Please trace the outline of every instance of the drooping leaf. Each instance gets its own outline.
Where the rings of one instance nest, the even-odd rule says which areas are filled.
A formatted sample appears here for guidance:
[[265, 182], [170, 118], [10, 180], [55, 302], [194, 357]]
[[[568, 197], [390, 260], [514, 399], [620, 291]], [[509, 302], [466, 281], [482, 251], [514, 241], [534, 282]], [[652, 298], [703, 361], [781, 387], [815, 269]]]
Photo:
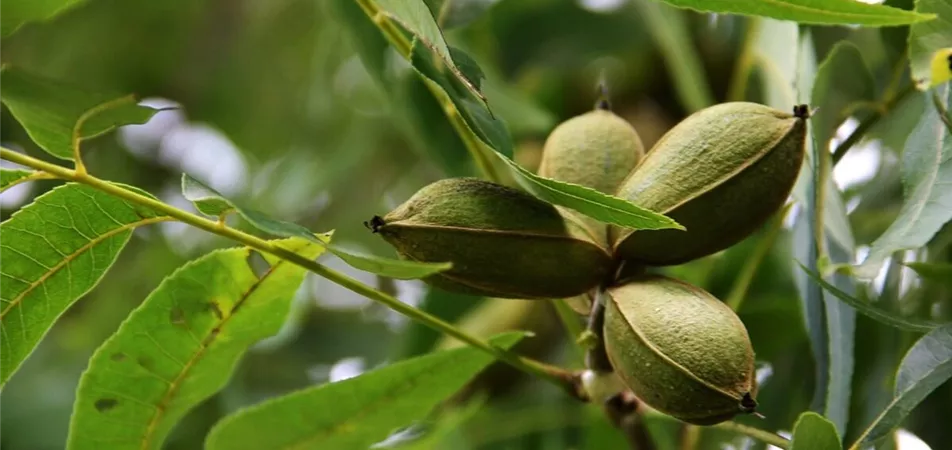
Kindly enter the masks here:
[[534, 195], [546, 201], [573, 209], [604, 222], [640, 229], [682, 228], [676, 222], [662, 215], [637, 206], [625, 200], [585, 187], [541, 177], [523, 168], [510, 159], [512, 145], [507, 132], [499, 120], [493, 118], [483, 105], [456, 89], [435, 65], [432, 55], [425, 47], [414, 46], [412, 64], [426, 78], [438, 84], [453, 101], [469, 126], [483, 142], [486, 146], [480, 146], [481, 153], [479, 157], [497, 169], [509, 172], [522, 187]]
[[852, 0], [776, 0], [768, 1], [730, 0], [661, 0], [671, 5], [703, 12], [723, 13], [770, 17], [775, 19], [792, 21], [807, 24], [853, 24], [871, 26], [888, 26], [903, 25], [931, 20], [933, 15], [913, 12], [885, 6], [867, 4]]
[[[493, 361], [492, 357], [471, 346], [429, 354], [389, 365], [354, 378], [303, 390], [242, 410], [225, 418], [212, 429], [206, 441], [206, 448], [210, 450], [267, 449], [316, 449], [363, 450], [380, 441], [397, 428], [424, 417], [436, 406], [463, 387], [465, 383]], [[520, 340], [522, 333], [507, 333], [491, 340], [496, 345], [507, 349]]]
[[[949, 79], [952, 64], [949, 60], [949, 56], [952, 52], [952, 10], [952, 4], [945, 0], [915, 0], [915, 12], [922, 14], [934, 14], [937, 19], [912, 24], [909, 30], [908, 47], [911, 75], [918, 88], [923, 90]], [[933, 75], [934, 69], [938, 69], [936, 75]], [[945, 71], [940, 70], [944, 67]]]
[[23, 25], [30, 22], [51, 20], [54, 16], [62, 13], [83, 2], [85, 0], [9, 0], [0, 3], [0, 37], [6, 37], [18, 30]]
[[894, 397], [891, 403], [869, 427], [851, 448], [857, 450], [884, 437], [900, 426], [905, 417], [929, 394], [952, 377], [952, 323], [933, 330], [918, 340], [905, 355], [897, 373]]
[[3, 305], [0, 314], [0, 385], [4, 384], [32, 351], [62, 313], [97, 284], [112, 264], [136, 227], [170, 219], [153, 211], [111, 196], [87, 186], [71, 183], [51, 190], [17, 212], [0, 226], [3, 238], [0, 248], [0, 278], [0, 301]]
[[791, 445], [791, 450], [838, 450], [842, 449], [841, 441], [834, 424], [818, 414], [811, 412], [804, 412], [799, 417], [794, 427]]
[[897, 316], [856, 298], [841, 290], [822, 279], [818, 273], [809, 269], [805, 266], [801, 264], [800, 266], [809, 278], [810, 278], [821, 287], [839, 299], [844, 303], [854, 308], [858, 312], [884, 324], [897, 328], [910, 331], [923, 332], [927, 332], [937, 327], [942, 326], [946, 324], [925, 320], [913, 319]]
[[[269, 255], [262, 255], [269, 267], [260, 274], [251, 266], [252, 250], [246, 247], [215, 251], [185, 265], [164, 280], [125, 321], [117, 332], [96, 351], [80, 381], [71, 421], [68, 449], [160, 449], [170, 430], [188, 411], [223, 387], [246, 349], [257, 341], [276, 334], [284, 323], [294, 294], [303, 280], [305, 272], [303, 268]], [[316, 258], [323, 250], [322, 246], [302, 239], [293, 238], [274, 243], [309, 259]]]
[[682, 13], [652, 0], [639, 0], [634, 3], [657, 46], [658, 46], [669, 70], [680, 102], [687, 111], [693, 112], [713, 104], [713, 96], [699, 56], [694, 45], [692, 44], [688, 26]]
[[393, 259], [370, 255], [358, 254], [338, 246], [326, 243], [316, 238], [310, 230], [297, 224], [272, 218], [264, 213], [238, 205], [222, 196], [216, 191], [187, 174], [183, 174], [182, 181], [183, 195], [195, 204], [197, 209], [207, 214], [217, 215], [222, 211], [233, 209], [253, 226], [261, 231], [280, 237], [293, 237], [305, 239], [321, 245], [353, 267], [387, 277], [401, 279], [409, 279], [422, 278], [449, 269], [451, 263], [428, 263]]
[[0, 192], [1, 192], [17, 184], [38, 179], [50, 178], [44, 173], [31, 170], [17, 169], [10, 169], [2, 168], [0, 171]]
[[[69, 84], [30, 73], [14, 67], [4, 67], [0, 73], [0, 82], [3, 86], [0, 97], [37, 145], [57, 158], [73, 160], [74, 130], [81, 125], [78, 138], [85, 139], [101, 135], [121, 125], [146, 123], [158, 110], [136, 104], [134, 97], [117, 94], [90, 92]], [[82, 124], [78, 123], [85, 113], [98, 107], [105, 108], [88, 117]]]
[[917, 262], [905, 264], [914, 270], [917, 274], [923, 278], [952, 287], [952, 264], [948, 263], [925, 263]]
[[[907, 140], [902, 156], [900, 169], [904, 193], [904, 203], [897, 218], [881, 236], [874, 241], [866, 260], [856, 267], [857, 275], [864, 278], [873, 278], [878, 272], [884, 260], [897, 250], [917, 248], [926, 244], [945, 223], [952, 219], [952, 189], [948, 189], [952, 181], [952, 134], [946, 128], [935, 107], [928, 105], [913, 133]], [[938, 88], [943, 104], [947, 109], [951, 90], [948, 85]]]
[[[850, 402], [853, 389], [852, 385], [855, 359], [854, 348], [856, 333], [856, 311], [848, 305], [833, 298], [828, 293], [823, 293], [828, 338], [829, 370], [829, 380], [826, 389], [826, 398], [824, 414], [838, 429], [847, 429], [850, 412]], [[828, 255], [831, 263], [848, 263], [853, 253], [852, 249], [843, 249], [835, 242], [828, 239]], [[837, 273], [832, 276], [831, 284], [846, 293], [855, 292], [855, 286], [852, 278], [844, 274]]]

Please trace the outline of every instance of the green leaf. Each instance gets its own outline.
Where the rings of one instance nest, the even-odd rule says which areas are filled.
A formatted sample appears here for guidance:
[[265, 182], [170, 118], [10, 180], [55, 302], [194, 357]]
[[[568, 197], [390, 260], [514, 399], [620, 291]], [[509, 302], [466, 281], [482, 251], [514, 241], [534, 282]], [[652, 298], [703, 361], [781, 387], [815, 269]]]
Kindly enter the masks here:
[[[213, 428], [205, 442], [208, 450], [266, 449], [366, 449], [385, 438], [397, 428], [423, 418], [433, 409], [464, 386], [468, 381], [493, 361], [492, 357], [475, 348], [465, 347], [430, 354], [389, 365], [354, 378], [303, 390], [256, 405], [226, 417]], [[507, 333], [491, 340], [496, 345], [508, 349], [523, 337], [523, 333]]]
[[363, 65], [371, 76], [375, 78], [381, 88], [386, 88], [391, 82], [387, 69], [386, 53], [390, 51], [390, 46], [386, 39], [381, 35], [380, 31], [362, 10], [358, 3], [352, 0], [331, 0], [329, 3], [332, 11], [340, 22], [344, 24], [343, 28], [348, 35]]
[[22, 26], [29, 22], [49, 20], [54, 17], [83, 2], [85, 0], [6, 0], [0, 4], [0, 36], [5, 38], [16, 31]]
[[[166, 278], [124, 322], [116, 333], [96, 351], [80, 381], [71, 421], [67, 449], [160, 449], [170, 430], [187, 412], [222, 388], [247, 348], [258, 341], [278, 333], [288, 314], [292, 298], [304, 278], [305, 269], [270, 255], [261, 255], [270, 266], [261, 274], [252, 267], [250, 258], [257, 257], [248, 247], [215, 251], [185, 265]], [[294, 238], [274, 243], [310, 259], [316, 258], [323, 250], [322, 246], [306, 240]]]
[[842, 449], [841, 441], [834, 424], [818, 414], [811, 412], [804, 412], [799, 417], [794, 427], [791, 445], [791, 450], [838, 450]]
[[[952, 4], [945, 0], [916, 0], [915, 5], [915, 12], [922, 14], [934, 14], [937, 19], [925, 22], [917, 23], [910, 26], [908, 41], [908, 50], [912, 80], [923, 90], [936, 84], [943, 80], [932, 80], [933, 58], [942, 50], [952, 47]], [[948, 52], [939, 53], [939, 57], [945, 56], [945, 61], [939, 61], [940, 65], [944, 64], [949, 71]]]
[[499, 119], [493, 118], [485, 107], [458, 89], [439, 70], [432, 55], [425, 47], [414, 45], [411, 62], [421, 75], [438, 84], [452, 100], [470, 127], [485, 145], [480, 156], [492, 166], [509, 172], [520, 186], [539, 198], [555, 204], [573, 209], [603, 222], [639, 229], [684, 229], [670, 218], [640, 207], [620, 198], [604, 194], [596, 190], [539, 176], [521, 167], [511, 159], [511, 142], [507, 132]]
[[[74, 159], [73, 138], [75, 133], [81, 140], [99, 136], [121, 125], [146, 123], [158, 110], [136, 104], [133, 97], [107, 93], [95, 93], [55, 80], [29, 73], [13, 67], [4, 67], [0, 73], [0, 82], [3, 86], [0, 97], [36, 144], [52, 155], [62, 159], [70, 160]], [[96, 112], [80, 123], [87, 111]], [[74, 133], [80, 126], [82, 131]]]
[[49, 177], [44, 173], [31, 170], [17, 169], [10, 169], [2, 168], [0, 171], [0, 192], [1, 192], [17, 184], [38, 179], [47, 178]]
[[369, 255], [362, 255], [319, 240], [311, 231], [304, 227], [294, 223], [278, 220], [258, 211], [240, 206], [221, 196], [221, 194], [187, 174], [182, 175], [182, 189], [184, 197], [194, 203], [199, 210], [207, 214], [218, 215], [218, 211], [234, 210], [257, 229], [278, 237], [295, 237], [305, 239], [321, 245], [353, 267], [387, 277], [401, 279], [409, 279], [422, 278], [449, 269], [451, 263], [429, 263], [392, 259]]
[[444, 30], [452, 28], [463, 27], [476, 20], [488, 11], [498, 0], [427, 0], [426, 2], [436, 18], [439, 25]]
[[847, 25], [851, 24], [871, 26], [887, 26], [904, 25], [933, 19], [934, 15], [916, 13], [886, 6], [866, 4], [853, 0], [782, 0], [760, 1], [738, 0], [661, 0], [671, 5], [703, 12], [723, 13], [770, 17], [775, 19], [792, 21], [807, 24], [836, 24]]
[[854, 308], [858, 312], [886, 325], [905, 330], [919, 332], [927, 332], [937, 327], [943, 326], [947, 324], [924, 320], [911, 319], [897, 316], [852, 296], [823, 280], [817, 272], [810, 270], [805, 266], [800, 263], [800, 266], [810, 279], [811, 278], [817, 284], [843, 302]]
[[855, 113], [849, 108], [858, 102], [874, 102], [876, 97], [874, 80], [857, 46], [849, 41], [840, 41], [835, 45], [819, 68], [812, 94], [813, 103], [811, 107], [818, 108], [811, 121], [814, 127], [814, 137], [820, 148], [826, 149], [840, 124], [847, 118]]
[[141, 206], [135, 205], [83, 185], [70, 183], [51, 190], [20, 210], [0, 225], [3, 241], [0, 247], [0, 279], [0, 304], [0, 385], [4, 384], [32, 351], [62, 313], [97, 284], [112, 264], [136, 227], [170, 219]]
[[915, 262], [915, 263], [904, 264], [911, 268], [921, 277], [934, 282], [941, 283], [952, 288], [952, 264], [948, 263], [927, 263]]
[[[946, 222], [952, 219], [952, 189], [947, 188], [952, 182], [952, 135], [945, 127], [935, 107], [928, 105], [912, 135], [908, 138], [902, 155], [900, 171], [902, 179], [905, 201], [896, 219], [882, 235], [874, 241], [866, 260], [856, 268], [857, 275], [866, 278], [873, 278], [879, 271], [883, 261], [896, 251], [924, 246]], [[952, 89], [947, 85], [937, 89], [947, 107]]]
[[952, 323], [931, 331], [916, 342], [905, 355], [897, 373], [894, 397], [887, 408], [876, 419], [851, 448], [857, 450], [886, 436], [899, 426], [908, 414], [933, 391], [952, 377]]
[[682, 12], [666, 6], [652, 0], [641, 0], [634, 2], [656, 45], [660, 50], [672, 77], [677, 94], [681, 104], [690, 113], [714, 104], [713, 97], [698, 53], [692, 42], [688, 27]]

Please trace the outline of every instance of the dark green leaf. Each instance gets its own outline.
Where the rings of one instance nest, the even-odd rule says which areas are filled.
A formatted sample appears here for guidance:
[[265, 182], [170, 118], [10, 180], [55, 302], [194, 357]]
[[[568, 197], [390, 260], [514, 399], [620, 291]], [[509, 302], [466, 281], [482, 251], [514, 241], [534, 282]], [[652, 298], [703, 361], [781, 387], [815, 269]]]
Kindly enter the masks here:
[[[931, 21], [916, 23], [910, 26], [908, 42], [908, 48], [911, 72], [911, 76], [921, 90], [934, 84], [932, 77], [932, 64], [934, 56], [942, 49], [952, 47], [952, 4], [946, 0], [916, 0], [915, 5], [915, 12], [922, 14], [934, 14], [937, 18]], [[945, 64], [946, 70], [950, 70], [947, 60], [939, 62]]]
[[[872, 279], [879, 271], [884, 260], [897, 250], [917, 248], [926, 244], [945, 223], [952, 219], [952, 189], [947, 188], [952, 182], [952, 133], [948, 132], [939, 116], [939, 112], [928, 104], [913, 134], [907, 139], [900, 166], [905, 201], [896, 219], [884, 233], [874, 241], [866, 260], [856, 268], [857, 275]], [[947, 107], [952, 89], [947, 85], [936, 89]]]
[[64, 12], [75, 6], [84, 2], [84, 0], [6, 0], [0, 4], [0, 36], [5, 38], [16, 31], [23, 25], [29, 22], [49, 20], [55, 16]]
[[1, 224], [3, 242], [0, 251], [1, 268], [0, 299], [2, 306], [0, 314], [0, 385], [5, 384], [62, 313], [97, 284], [112, 264], [136, 227], [170, 219], [142, 207], [129, 203], [84, 185], [67, 184], [42, 195]]
[[840, 438], [834, 425], [823, 417], [813, 412], [804, 412], [799, 417], [794, 427], [791, 446], [791, 450], [837, 450], [842, 449]]
[[485, 144], [480, 155], [488, 164], [500, 170], [508, 171], [525, 190], [546, 201], [573, 209], [604, 222], [639, 229], [650, 229], [683, 228], [674, 221], [662, 215], [640, 207], [622, 199], [585, 187], [541, 177], [523, 168], [510, 159], [512, 145], [508, 133], [500, 120], [491, 116], [490, 112], [479, 102], [453, 86], [437, 67], [431, 52], [422, 46], [414, 45], [412, 63], [423, 76], [439, 84], [452, 100], [470, 127]]
[[[493, 361], [492, 357], [475, 348], [465, 347], [430, 354], [392, 364], [354, 378], [299, 391], [246, 409], [225, 418], [212, 429], [205, 444], [209, 450], [266, 449], [307, 449], [364, 450], [388, 436], [395, 429], [422, 418]], [[522, 333], [508, 333], [491, 340], [494, 344], [504, 348], [510, 347], [520, 340]]]
[[[65, 83], [36, 75], [11, 67], [4, 67], [0, 73], [3, 87], [0, 97], [37, 145], [56, 157], [69, 160], [74, 158], [73, 138], [75, 129], [81, 125], [80, 140], [101, 135], [121, 125], [146, 123], [156, 112], [154, 108], [136, 105], [134, 97], [105, 93], [93, 93]], [[90, 116], [80, 125], [79, 120], [88, 112], [98, 107], [103, 109]]]
[[653, 0], [640, 0], [634, 2], [656, 45], [660, 49], [672, 78], [680, 103], [689, 113], [714, 104], [713, 96], [698, 53], [691, 40], [691, 36], [683, 13]]
[[886, 26], [903, 25], [930, 20], [935, 16], [927, 14], [920, 14], [880, 5], [865, 4], [854, 0], [775, 0], [767, 2], [743, 0], [661, 0], [671, 5], [703, 12], [724, 13], [770, 17], [775, 19], [792, 21], [808, 24], [852, 24], [872, 26]]
[[[215, 251], [183, 266], [163, 281], [127, 319], [116, 333], [96, 351], [80, 381], [72, 417], [68, 446], [70, 450], [93, 449], [160, 449], [170, 430], [188, 411], [223, 387], [246, 349], [257, 341], [277, 333], [287, 317], [292, 298], [304, 278], [305, 269], [270, 255], [262, 255], [269, 265], [268, 269], [258, 276], [248, 261], [254, 255], [249, 247]], [[301, 239], [294, 238], [273, 243], [310, 259], [316, 258], [323, 250], [323, 246]]]
[[194, 202], [199, 210], [217, 211], [221, 208], [232, 208], [253, 226], [262, 231], [278, 237], [293, 237], [302, 238], [319, 244], [355, 268], [387, 277], [402, 279], [422, 278], [449, 269], [451, 263], [429, 263], [392, 259], [369, 255], [358, 254], [334, 245], [328, 244], [320, 240], [309, 229], [294, 223], [278, 220], [258, 211], [240, 206], [224, 198], [221, 194], [188, 175], [183, 173], [182, 182], [182, 190], [185, 197]]
[[909, 263], [905, 265], [915, 270], [917, 274], [923, 278], [952, 287], [952, 264], [948, 263]]
[[812, 92], [812, 108], [818, 108], [811, 120], [814, 130], [813, 136], [820, 148], [827, 148], [829, 142], [834, 136], [836, 130], [844, 120], [854, 114], [849, 108], [857, 102], [872, 102], [876, 99], [874, 81], [857, 46], [848, 41], [841, 41], [835, 45], [821, 65]]
[[428, 0], [427, 4], [433, 12], [441, 28], [446, 29], [462, 27], [478, 19], [484, 14], [496, 3], [501, 0]]
[[862, 446], [872, 443], [886, 436], [899, 426], [908, 414], [933, 391], [952, 377], [952, 323], [933, 330], [918, 340], [906, 354], [897, 373], [895, 392], [892, 402], [870, 426], [852, 448], [858, 449]]
[[453, 47], [449, 47], [450, 53], [462, 74], [472, 85], [478, 89], [482, 88], [481, 87], [482, 80], [485, 79], [485, 75], [476, 61], [469, 55], [461, 49]]
[[0, 170], [0, 193], [8, 188], [20, 183], [46, 177], [45, 173], [30, 170], [18, 169], [8, 169], [4, 168]]
[[910, 331], [923, 332], [927, 332], [937, 327], [943, 326], [946, 324], [929, 321], [913, 319], [895, 316], [895, 315], [854, 297], [839, 289], [825, 281], [815, 272], [810, 270], [805, 266], [800, 263], [800, 266], [807, 275], [815, 282], [827, 291], [862, 314], [882, 323], [893, 327]]

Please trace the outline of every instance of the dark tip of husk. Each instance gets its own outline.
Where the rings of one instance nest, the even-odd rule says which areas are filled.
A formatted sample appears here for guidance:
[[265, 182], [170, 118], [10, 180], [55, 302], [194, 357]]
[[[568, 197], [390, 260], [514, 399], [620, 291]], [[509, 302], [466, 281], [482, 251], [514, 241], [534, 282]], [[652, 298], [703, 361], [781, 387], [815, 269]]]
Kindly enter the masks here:
[[740, 402], [741, 410], [745, 413], [754, 413], [757, 407], [757, 403], [749, 393], [745, 393], [742, 398]]
[[807, 119], [811, 116], [811, 112], [809, 108], [809, 105], [805, 104], [801, 104], [799, 105], [795, 105], [793, 109], [793, 114], [797, 117], [803, 119]]
[[386, 224], [383, 218], [379, 216], [375, 215], [370, 221], [363, 222], [364, 226], [370, 230], [374, 233], [378, 233], [380, 228]]
[[609, 90], [606, 82], [604, 78], [598, 82], [598, 97], [596, 101], [595, 108], [597, 110], [608, 111], [612, 110], [610, 99]]

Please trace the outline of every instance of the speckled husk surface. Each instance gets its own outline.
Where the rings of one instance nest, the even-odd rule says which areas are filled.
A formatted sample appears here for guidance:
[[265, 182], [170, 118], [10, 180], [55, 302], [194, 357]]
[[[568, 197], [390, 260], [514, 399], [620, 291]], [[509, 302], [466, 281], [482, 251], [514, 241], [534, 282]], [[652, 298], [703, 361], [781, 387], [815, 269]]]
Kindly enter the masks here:
[[453, 292], [508, 298], [563, 298], [582, 294], [605, 280], [612, 266], [610, 255], [586, 227], [574, 217], [561, 214], [557, 208], [522, 191], [474, 178], [451, 178], [438, 181], [423, 188], [401, 205], [380, 220], [375, 219], [375, 230], [406, 259], [427, 262], [452, 262], [452, 269], [423, 279], [429, 284]]
[[656, 275], [644, 275], [607, 290], [604, 336], [608, 356], [617, 373], [634, 394], [653, 408], [689, 423], [708, 425], [727, 420], [740, 412], [751, 412], [755, 407], [754, 355], [746, 329], [741, 321], [729, 307], [702, 289], [674, 279]]
[[744, 102], [730, 102], [703, 109], [683, 120], [660, 139], [621, 186], [616, 195], [648, 209], [667, 215], [686, 227], [686, 231], [674, 230], [635, 230], [612, 227], [609, 236], [615, 254], [628, 261], [657, 266], [679, 264], [723, 250], [750, 235], [783, 206], [798, 176], [803, 158], [806, 133], [806, 119], [759, 104]]

